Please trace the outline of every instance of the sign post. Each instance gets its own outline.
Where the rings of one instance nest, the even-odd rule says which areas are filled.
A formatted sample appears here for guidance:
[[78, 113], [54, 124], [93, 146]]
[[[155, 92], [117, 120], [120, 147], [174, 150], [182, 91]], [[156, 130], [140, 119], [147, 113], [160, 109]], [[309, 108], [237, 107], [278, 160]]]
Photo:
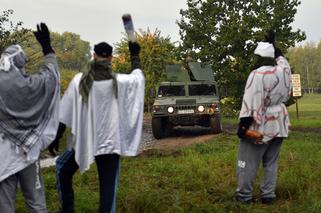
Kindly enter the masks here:
[[296, 109], [297, 119], [299, 119], [298, 104], [298, 98], [296, 97], [300, 97], [302, 96], [301, 87], [300, 74], [293, 74], [291, 75], [292, 89], [292, 95], [295, 99], [296, 105]]

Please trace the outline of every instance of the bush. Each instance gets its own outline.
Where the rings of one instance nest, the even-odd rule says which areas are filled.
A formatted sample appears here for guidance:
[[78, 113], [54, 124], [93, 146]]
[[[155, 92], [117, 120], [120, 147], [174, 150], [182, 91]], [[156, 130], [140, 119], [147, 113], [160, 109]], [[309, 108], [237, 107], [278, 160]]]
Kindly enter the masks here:
[[222, 115], [225, 117], [238, 117], [240, 109], [240, 105], [238, 100], [236, 98], [232, 97], [225, 97], [220, 100], [220, 102]]

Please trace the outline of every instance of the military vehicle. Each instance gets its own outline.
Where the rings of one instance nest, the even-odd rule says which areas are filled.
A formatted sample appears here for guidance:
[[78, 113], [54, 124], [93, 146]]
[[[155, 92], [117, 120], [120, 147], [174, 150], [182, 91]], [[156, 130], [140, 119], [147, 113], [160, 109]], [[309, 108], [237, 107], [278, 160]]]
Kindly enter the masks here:
[[165, 137], [170, 130], [177, 126], [196, 126], [194, 125], [209, 127], [212, 133], [216, 134], [222, 131], [220, 116], [220, 110], [218, 90], [211, 67], [207, 65], [202, 66], [199, 62], [189, 62], [186, 69], [181, 65], [167, 65], [165, 69], [166, 71], [166, 81], [158, 83], [156, 90], [156, 95], [152, 110], [152, 131], [155, 138], [158, 139]]

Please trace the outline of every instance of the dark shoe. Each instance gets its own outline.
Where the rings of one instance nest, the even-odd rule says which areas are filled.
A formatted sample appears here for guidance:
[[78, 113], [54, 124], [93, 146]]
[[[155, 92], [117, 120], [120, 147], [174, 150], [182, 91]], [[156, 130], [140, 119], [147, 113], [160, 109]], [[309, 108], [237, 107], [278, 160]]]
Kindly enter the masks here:
[[242, 204], [251, 204], [253, 201], [253, 199], [251, 199], [245, 200], [237, 196], [235, 198], [236, 201]]
[[264, 204], [269, 204], [274, 203], [272, 202], [276, 199], [271, 197], [267, 197], [265, 198], [261, 198], [261, 203]]

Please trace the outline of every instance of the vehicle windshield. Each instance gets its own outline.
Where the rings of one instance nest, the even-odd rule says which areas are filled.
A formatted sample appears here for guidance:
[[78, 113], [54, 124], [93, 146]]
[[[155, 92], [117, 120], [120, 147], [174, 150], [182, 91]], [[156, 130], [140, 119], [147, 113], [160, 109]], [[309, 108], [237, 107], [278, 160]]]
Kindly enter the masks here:
[[192, 96], [197, 96], [208, 95], [212, 95], [210, 96], [216, 95], [216, 90], [215, 85], [211, 84], [202, 84], [198, 85], [189, 85], [189, 95]]
[[164, 86], [160, 86], [158, 90], [158, 97], [162, 97], [175, 96], [185, 96], [185, 90], [184, 85], [162, 85]]

